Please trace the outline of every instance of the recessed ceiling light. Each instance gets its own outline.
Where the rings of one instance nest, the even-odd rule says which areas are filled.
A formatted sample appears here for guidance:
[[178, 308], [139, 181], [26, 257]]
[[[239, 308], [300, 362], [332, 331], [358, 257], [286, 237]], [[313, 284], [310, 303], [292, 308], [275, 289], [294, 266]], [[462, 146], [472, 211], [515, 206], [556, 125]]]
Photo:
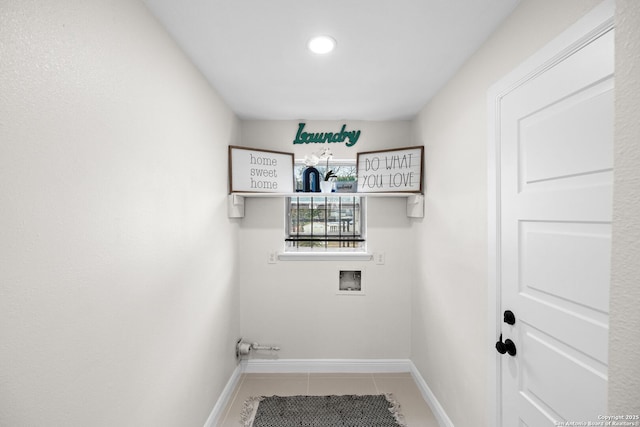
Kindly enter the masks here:
[[326, 54], [334, 50], [336, 44], [336, 40], [329, 36], [317, 36], [310, 39], [307, 45], [309, 49], [314, 53], [319, 54]]

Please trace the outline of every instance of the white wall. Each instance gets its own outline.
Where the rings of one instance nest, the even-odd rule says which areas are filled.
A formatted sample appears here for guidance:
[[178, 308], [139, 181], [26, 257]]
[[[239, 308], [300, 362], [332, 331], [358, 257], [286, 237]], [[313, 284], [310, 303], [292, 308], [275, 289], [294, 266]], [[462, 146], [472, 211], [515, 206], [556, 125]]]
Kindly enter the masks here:
[[636, 0], [616, 0], [616, 100], [614, 194], [613, 254], [612, 271], [612, 282], [610, 296], [611, 317], [610, 321], [609, 382], [609, 414], [640, 414], [640, 318], [640, 200], [640, 96], [640, 3]]
[[0, 426], [202, 426], [235, 367], [233, 347], [239, 333], [238, 304], [234, 267], [236, 226], [226, 218], [227, 145], [236, 141], [238, 121], [139, 1], [122, 0], [56, 1], [26, 0], [0, 3], [0, 313]]
[[[348, 358], [365, 359], [408, 358], [410, 351], [410, 291], [414, 261], [410, 219], [406, 217], [406, 199], [368, 200], [368, 250], [386, 253], [386, 265], [377, 265], [372, 262], [334, 261], [280, 261], [276, 264], [267, 264], [267, 253], [274, 251], [282, 252], [284, 245], [284, 201], [280, 199], [248, 199], [245, 216], [241, 221], [239, 237], [240, 258], [239, 281], [241, 289], [241, 334], [247, 339], [281, 346], [278, 357], [282, 359]], [[410, 121], [383, 122], [321, 122], [308, 121], [306, 127], [310, 132], [337, 131], [346, 123], [348, 130], [362, 130], [361, 136], [355, 146], [348, 148], [343, 144], [330, 144], [336, 158], [353, 160], [359, 152], [412, 145]], [[324, 144], [292, 145], [299, 125], [297, 121], [242, 121], [242, 145], [295, 153], [297, 159], [318, 150]], [[342, 267], [365, 268], [365, 296], [337, 296], [338, 269]], [[255, 353], [253, 357], [269, 357], [268, 353]]]
[[[346, 122], [350, 128], [364, 130], [360, 141], [351, 149], [333, 145], [337, 158], [355, 157], [355, 152], [418, 144], [426, 144], [427, 202], [425, 220], [407, 220], [402, 200], [372, 200], [369, 206], [369, 247], [386, 253], [386, 265], [346, 262], [266, 262], [267, 252], [282, 248], [283, 202], [248, 200], [245, 219], [229, 221], [225, 212], [227, 145], [235, 143], [307, 154], [311, 147], [291, 145], [298, 122], [243, 122], [241, 140], [237, 139], [238, 121], [140, 3], [127, 1], [24, 1], [0, 4], [0, 265], [0, 425], [202, 425], [233, 370], [232, 341], [239, 336], [282, 345], [282, 358], [412, 358], [457, 427], [484, 425], [487, 384], [485, 350], [493, 337], [486, 337], [486, 89], [596, 4], [598, 0], [526, 0], [415, 120], [413, 141], [409, 122]], [[638, 183], [638, 89], [639, 4], [634, 0], [617, 0], [616, 180], [611, 333], [611, 348], [638, 348]], [[638, 413], [638, 351], [611, 351], [610, 413]], [[367, 297], [335, 297], [337, 266], [365, 266]], [[343, 122], [307, 122], [310, 129], [337, 130]], [[243, 296], [241, 327], [238, 317], [239, 291]], [[236, 254], [242, 270], [236, 287]], [[417, 236], [418, 257], [409, 242]], [[419, 275], [411, 288], [414, 267]]]
[[412, 360], [456, 426], [486, 426], [488, 398], [487, 355], [495, 337], [487, 337], [487, 128], [487, 92], [490, 86], [539, 49], [597, 4], [599, 0], [524, 0], [501, 26], [420, 113], [415, 122], [416, 142], [426, 145], [426, 178], [428, 183], [424, 221], [414, 224], [414, 232], [418, 240], [418, 271], [412, 298]]

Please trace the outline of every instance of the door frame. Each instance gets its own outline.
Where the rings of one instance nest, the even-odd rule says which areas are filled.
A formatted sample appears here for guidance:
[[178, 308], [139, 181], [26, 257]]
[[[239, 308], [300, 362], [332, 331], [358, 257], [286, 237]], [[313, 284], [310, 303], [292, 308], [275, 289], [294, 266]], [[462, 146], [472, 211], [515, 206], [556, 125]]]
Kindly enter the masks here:
[[600, 36], [614, 28], [614, 19], [615, 5], [614, 0], [605, 0], [536, 53], [489, 88], [488, 95], [488, 157], [487, 161], [488, 175], [488, 313], [487, 335], [489, 340], [487, 347], [488, 357], [487, 377], [488, 385], [488, 404], [487, 426], [502, 427], [501, 372], [502, 359], [492, 344], [499, 336], [502, 322], [501, 309], [501, 247], [500, 210], [501, 206], [500, 193], [500, 113], [502, 98], [515, 89], [548, 70]]

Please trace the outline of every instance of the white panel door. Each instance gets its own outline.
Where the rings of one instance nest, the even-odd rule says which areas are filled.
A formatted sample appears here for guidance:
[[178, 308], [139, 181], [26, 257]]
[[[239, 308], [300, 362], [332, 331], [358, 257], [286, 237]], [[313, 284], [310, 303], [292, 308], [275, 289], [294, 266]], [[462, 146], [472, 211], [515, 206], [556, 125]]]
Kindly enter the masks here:
[[499, 355], [501, 404], [500, 425], [504, 427], [550, 427], [564, 421], [597, 421], [599, 415], [606, 415], [609, 280], [610, 274], [614, 104], [613, 100], [614, 70], [614, 30], [609, 29], [554, 63], [547, 64], [504, 95], [500, 101], [499, 122], [499, 210], [498, 214], [499, 244], [500, 311], [511, 310], [515, 316], [515, 324], [500, 323], [503, 342], [509, 339], [515, 344], [516, 355]]

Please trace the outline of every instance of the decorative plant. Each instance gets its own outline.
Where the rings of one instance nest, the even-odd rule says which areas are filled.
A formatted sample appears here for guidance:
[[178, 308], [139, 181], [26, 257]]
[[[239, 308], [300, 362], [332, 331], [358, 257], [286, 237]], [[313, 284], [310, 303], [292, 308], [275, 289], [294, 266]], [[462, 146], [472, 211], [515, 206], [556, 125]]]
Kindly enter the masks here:
[[[324, 179], [325, 181], [329, 181], [332, 178], [337, 178], [337, 175], [331, 170], [330, 170], [325, 174]], [[327, 166], [328, 168], [328, 165]]]
[[321, 151], [319, 158], [322, 159], [326, 159], [326, 172], [324, 176], [324, 181], [328, 181], [332, 178], [337, 178], [337, 176], [334, 172], [334, 171], [329, 169], [329, 161], [333, 155], [331, 151], [328, 147], [327, 147], [322, 150]]

